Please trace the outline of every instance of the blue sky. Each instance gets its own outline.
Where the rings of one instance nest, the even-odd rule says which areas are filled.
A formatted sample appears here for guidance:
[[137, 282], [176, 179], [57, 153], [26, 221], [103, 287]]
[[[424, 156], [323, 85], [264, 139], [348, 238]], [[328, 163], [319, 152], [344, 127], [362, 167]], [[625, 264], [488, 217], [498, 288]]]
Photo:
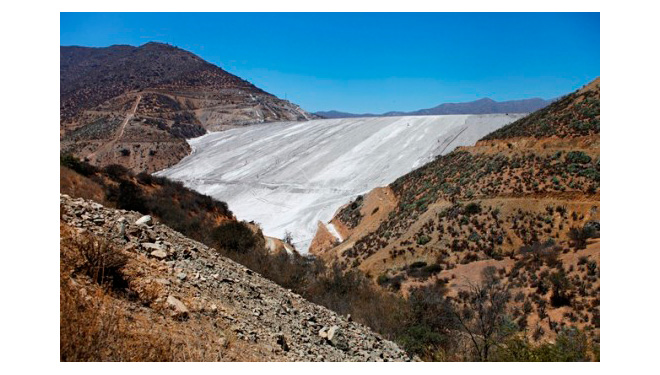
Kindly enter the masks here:
[[575, 90], [600, 75], [600, 15], [596, 13], [60, 13], [60, 45], [103, 46], [118, 44], [140, 45], [150, 41], [166, 42], [188, 50], [271, 93], [299, 104], [308, 111], [331, 110], [380, 113], [393, 110], [407, 111], [431, 107], [441, 103], [469, 101], [487, 97], [497, 100], [508, 100], [534, 97], [553, 98]]

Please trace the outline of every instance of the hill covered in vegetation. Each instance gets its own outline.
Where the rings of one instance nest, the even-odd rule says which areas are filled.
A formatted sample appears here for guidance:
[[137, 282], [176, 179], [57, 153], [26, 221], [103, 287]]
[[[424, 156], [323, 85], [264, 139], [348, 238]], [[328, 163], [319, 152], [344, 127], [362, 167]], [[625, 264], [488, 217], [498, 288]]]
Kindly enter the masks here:
[[[600, 227], [599, 78], [583, 88], [542, 109], [489, 134], [472, 147], [462, 147], [403, 176], [387, 187], [378, 189], [344, 206], [331, 222], [343, 239], [339, 242], [325, 240], [321, 229], [312, 252], [344, 270], [361, 270], [384, 289], [410, 297], [422, 288], [439, 287], [444, 291], [440, 300], [448, 299], [458, 306], [469, 308], [475, 301], [471, 293], [484, 287], [484, 272], [495, 273], [502, 293], [501, 312], [518, 336], [539, 343], [556, 343], [563, 331], [577, 329], [585, 333], [591, 345], [599, 343], [600, 313]], [[489, 340], [482, 335], [475, 335], [482, 350]]]

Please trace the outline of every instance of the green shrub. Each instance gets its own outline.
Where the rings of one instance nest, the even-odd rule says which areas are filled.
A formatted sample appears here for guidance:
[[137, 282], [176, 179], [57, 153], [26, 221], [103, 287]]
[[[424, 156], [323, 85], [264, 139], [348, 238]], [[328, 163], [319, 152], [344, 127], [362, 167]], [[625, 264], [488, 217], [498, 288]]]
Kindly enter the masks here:
[[145, 198], [142, 193], [142, 192], [136, 185], [129, 181], [121, 180], [118, 187], [117, 196], [114, 200], [119, 208], [127, 210], [136, 211], [144, 214], [149, 212], [145, 204]]
[[592, 160], [590, 156], [589, 156], [585, 153], [581, 151], [570, 151], [572, 152], [568, 152], [565, 158], [566, 162], [570, 163], [581, 164], [586, 164], [590, 162]]
[[122, 166], [117, 164], [111, 164], [102, 169], [110, 178], [116, 181], [123, 179], [131, 175], [129, 171], [129, 170]]
[[95, 167], [85, 162], [81, 161], [72, 155], [70, 154], [60, 154], [60, 165], [69, 168], [78, 173], [86, 177], [88, 177], [98, 172], [98, 168]]
[[426, 262], [422, 261], [416, 261], [409, 265], [409, 268], [412, 269], [421, 268], [426, 266], [427, 264]]
[[244, 223], [240, 222], [231, 221], [218, 226], [212, 233], [213, 241], [218, 244], [219, 247], [227, 251], [244, 253], [254, 249], [257, 244], [257, 240], [252, 230]]
[[424, 245], [428, 243], [431, 239], [430, 237], [425, 235], [422, 235], [418, 237], [416, 242], [417, 242], [418, 245]]
[[586, 248], [587, 240], [593, 237], [597, 234], [596, 233], [594, 228], [590, 226], [586, 226], [584, 227], [574, 227], [569, 230], [568, 237], [572, 242], [573, 246], [577, 249], [582, 249]]
[[389, 281], [389, 277], [385, 274], [382, 274], [378, 276], [377, 281], [378, 285], [382, 285], [381, 286], [385, 284]]
[[585, 333], [575, 328], [564, 328], [559, 334], [554, 344], [549, 344], [543, 345], [535, 350], [538, 356], [539, 360], [547, 362], [567, 362], [590, 361], [588, 341]]
[[553, 293], [550, 299], [551, 305], [554, 307], [568, 306], [570, 304], [572, 296], [570, 291], [572, 286], [565, 273], [563, 270], [551, 273], [548, 279], [552, 286]]
[[[514, 361], [531, 362], [569, 362], [588, 361], [592, 359], [589, 353], [590, 350], [586, 334], [576, 328], [565, 328], [558, 335], [555, 343], [547, 343], [537, 346], [532, 345], [524, 335], [517, 335], [506, 341], [498, 347], [493, 358], [496, 361], [503, 361], [510, 362]], [[593, 351], [597, 360], [599, 360], [598, 349], [594, 346]]]
[[442, 271], [442, 266], [436, 263], [429, 265], [425, 262], [415, 262], [408, 267], [407, 272], [407, 276], [411, 277], [424, 280]]
[[442, 352], [442, 347], [447, 345], [449, 341], [448, 337], [441, 333], [434, 331], [433, 328], [426, 325], [419, 324], [406, 327], [404, 331], [398, 339], [399, 343], [405, 348], [408, 353], [419, 356], [425, 359], [432, 359], [437, 356], [439, 352]]
[[464, 214], [466, 215], [470, 215], [477, 214], [481, 213], [481, 207], [480, 203], [476, 202], [472, 202], [472, 203], [467, 204], [464, 209]]

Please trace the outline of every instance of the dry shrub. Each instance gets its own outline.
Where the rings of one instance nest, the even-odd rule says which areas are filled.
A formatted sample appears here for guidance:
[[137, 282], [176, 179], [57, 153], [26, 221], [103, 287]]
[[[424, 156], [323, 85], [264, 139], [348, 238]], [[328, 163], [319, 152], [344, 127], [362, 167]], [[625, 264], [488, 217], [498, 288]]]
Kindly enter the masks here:
[[132, 293], [117, 292], [115, 277], [122, 277], [121, 269], [126, 262], [126, 257], [105, 243], [94, 241], [94, 237], [83, 235], [74, 235], [69, 228], [63, 227], [61, 231], [60, 298], [60, 361], [215, 361], [223, 359], [219, 350], [214, 344], [215, 337], [208, 336], [216, 330], [200, 326], [199, 322], [182, 324], [170, 321], [167, 316], [152, 309], [140, 309], [135, 301], [126, 298]]
[[131, 290], [134, 290], [137, 294], [139, 299], [143, 305], [147, 306], [151, 306], [157, 301], [159, 297], [163, 296], [164, 292], [164, 288], [156, 282], [149, 283], [138, 285], [131, 285]]
[[90, 236], [86, 235], [71, 238], [73, 248], [77, 250], [80, 261], [76, 269], [83, 272], [93, 280], [102, 285], [107, 285], [115, 289], [122, 289], [127, 287], [127, 283], [122, 272], [122, 268], [127, 264], [127, 257], [119, 250], [106, 241], [99, 241]]
[[105, 198], [106, 194], [104, 189], [101, 185], [87, 177], [83, 176], [64, 166], [60, 166], [60, 193], [75, 197], [80, 197], [98, 202], [107, 206], [109, 203]]
[[127, 316], [126, 312], [111, 296], [98, 287], [88, 298], [66, 280], [62, 280], [60, 292], [60, 361], [215, 361], [221, 359], [213, 348], [201, 346], [198, 341], [186, 339], [196, 336], [188, 331], [189, 336], [177, 332], [164, 325], [155, 324], [149, 319], [142, 316]]
[[166, 361], [177, 360], [177, 351], [170, 338], [165, 335], [141, 335], [133, 328], [128, 320], [117, 307], [111, 304], [112, 298], [99, 288], [88, 298], [66, 280], [61, 280], [60, 297], [60, 361]]

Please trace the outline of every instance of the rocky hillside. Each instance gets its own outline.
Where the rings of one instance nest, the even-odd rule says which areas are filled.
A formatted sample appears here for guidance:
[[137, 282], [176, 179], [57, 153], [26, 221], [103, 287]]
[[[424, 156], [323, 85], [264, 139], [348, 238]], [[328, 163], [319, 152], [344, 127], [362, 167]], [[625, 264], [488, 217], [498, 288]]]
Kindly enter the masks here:
[[61, 360], [229, 360], [252, 361], [401, 361], [410, 359], [397, 345], [382, 338], [365, 327], [318, 305], [313, 304], [223, 256], [216, 251], [136, 212], [110, 209], [92, 201], [60, 195], [61, 263]]
[[531, 114], [524, 118], [489, 134], [483, 140], [492, 140], [523, 137], [546, 138], [552, 137], [569, 138], [598, 135], [600, 130], [600, 78], [596, 79], [581, 89], [558, 100], [549, 106]]
[[576, 327], [587, 332], [593, 343], [599, 340], [600, 253], [599, 226], [600, 201], [599, 112], [600, 83], [598, 79], [582, 89], [561, 99], [549, 106], [492, 133], [472, 147], [462, 147], [398, 179], [387, 187], [375, 190], [341, 208], [331, 222], [341, 238], [337, 239], [322, 225], [310, 251], [346, 269], [359, 269], [369, 275], [382, 287], [406, 295], [419, 286], [442, 284], [457, 301], [464, 301], [464, 292], [477, 282], [484, 268], [494, 266], [513, 297], [508, 304], [509, 312], [519, 330], [535, 340], [552, 340], [565, 327]]
[[120, 164], [137, 172], [142, 171], [152, 172], [172, 165], [191, 151], [184, 139], [198, 136], [210, 131], [263, 122], [307, 120], [314, 117], [290, 102], [282, 100], [231, 74], [191, 53], [167, 44], [149, 43], [138, 47], [120, 45], [104, 48], [60, 47], [60, 118], [61, 150], [89, 160], [96, 165]]

